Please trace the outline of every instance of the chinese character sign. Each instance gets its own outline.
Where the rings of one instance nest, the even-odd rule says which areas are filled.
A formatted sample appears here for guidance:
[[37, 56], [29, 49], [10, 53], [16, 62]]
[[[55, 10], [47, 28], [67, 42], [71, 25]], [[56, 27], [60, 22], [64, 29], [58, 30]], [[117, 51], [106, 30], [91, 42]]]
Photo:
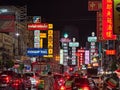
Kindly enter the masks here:
[[104, 40], [116, 40], [116, 35], [113, 35], [113, 14], [112, 16], [113, 12], [113, 9], [112, 11], [113, 5], [112, 6], [113, 1], [111, 0], [102, 0], [102, 17], [103, 15], [102, 20], [102, 35]]

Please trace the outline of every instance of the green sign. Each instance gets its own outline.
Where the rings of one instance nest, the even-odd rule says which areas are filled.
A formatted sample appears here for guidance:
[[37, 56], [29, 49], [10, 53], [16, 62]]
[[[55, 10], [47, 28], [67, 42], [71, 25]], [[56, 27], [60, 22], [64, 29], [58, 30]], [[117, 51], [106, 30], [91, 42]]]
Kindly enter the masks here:
[[97, 41], [97, 37], [88, 37], [88, 42], [96, 42]]
[[79, 43], [77, 42], [69, 42], [69, 47], [79, 47]]

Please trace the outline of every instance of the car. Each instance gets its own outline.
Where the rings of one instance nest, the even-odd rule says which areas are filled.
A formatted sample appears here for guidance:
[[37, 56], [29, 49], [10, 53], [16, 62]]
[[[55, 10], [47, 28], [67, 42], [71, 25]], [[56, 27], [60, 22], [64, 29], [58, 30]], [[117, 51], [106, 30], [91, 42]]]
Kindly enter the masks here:
[[65, 86], [66, 90], [71, 90], [72, 86], [72, 83], [74, 79], [74, 76], [67, 76], [67, 79], [65, 81]]
[[65, 81], [63, 75], [58, 73], [54, 73], [53, 75], [54, 77], [54, 82], [55, 80], [54, 85], [54, 89], [57, 90], [63, 90], [64, 89], [64, 85]]
[[20, 74], [18, 74], [13, 77], [15, 78], [12, 78], [11, 85], [10, 84], [11, 87], [16, 89], [16, 90], [20, 89], [18, 90], [22, 90], [23, 84], [23, 80]]
[[97, 85], [98, 86], [100, 82], [103, 82], [99, 80], [101, 80], [100, 77], [101, 76], [91, 76], [91, 77]]
[[93, 90], [99, 90], [99, 87], [98, 86], [92, 78], [88, 78], [90, 85], [90, 86], [92, 89]]
[[28, 77], [29, 77], [29, 78], [31, 82], [31, 87], [35, 88], [38, 87], [39, 79], [38, 75], [37, 77], [35, 73], [35, 72], [30, 71], [28, 72], [24, 72], [24, 76], [25, 78]]
[[23, 82], [24, 86], [24, 89], [27, 90], [25, 89], [31, 90], [31, 81], [29, 77], [25, 77], [27, 78], [24, 78]]
[[94, 86], [95, 84], [91, 79], [91, 81], [87, 78], [80, 77], [76, 77], [75, 79], [74, 77], [74, 80], [72, 84], [72, 90], [100, 90], [98, 88]]
[[6, 71], [2, 71], [0, 75], [5, 74], [9, 76], [10, 77], [14, 77], [17, 73], [14, 72], [14, 71], [4, 70]]
[[4, 74], [3, 74], [1, 75], [0, 76], [0, 88], [7, 87], [9, 86], [10, 82], [10, 77], [8, 75]]
[[83, 78], [77, 77], [78, 78], [74, 78], [74, 80], [72, 84], [72, 90], [91, 90], [90, 86], [89, 85], [89, 80], [87, 78]]

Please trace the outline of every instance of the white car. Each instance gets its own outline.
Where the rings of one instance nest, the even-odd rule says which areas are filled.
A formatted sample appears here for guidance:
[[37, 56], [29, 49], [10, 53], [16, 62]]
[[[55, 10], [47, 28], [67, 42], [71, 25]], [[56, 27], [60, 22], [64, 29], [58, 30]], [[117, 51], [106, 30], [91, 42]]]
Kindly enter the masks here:
[[39, 79], [40, 78], [36, 76], [35, 73], [36, 72], [26, 72], [25, 71], [24, 76], [29, 77], [30, 77], [31, 84], [32, 88], [37, 87]]

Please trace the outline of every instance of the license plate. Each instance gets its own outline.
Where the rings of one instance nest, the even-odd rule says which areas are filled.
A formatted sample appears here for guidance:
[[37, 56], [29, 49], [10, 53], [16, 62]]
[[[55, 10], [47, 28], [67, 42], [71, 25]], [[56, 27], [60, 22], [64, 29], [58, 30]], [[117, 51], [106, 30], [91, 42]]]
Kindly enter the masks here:
[[82, 90], [80, 87], [78, 90]]

